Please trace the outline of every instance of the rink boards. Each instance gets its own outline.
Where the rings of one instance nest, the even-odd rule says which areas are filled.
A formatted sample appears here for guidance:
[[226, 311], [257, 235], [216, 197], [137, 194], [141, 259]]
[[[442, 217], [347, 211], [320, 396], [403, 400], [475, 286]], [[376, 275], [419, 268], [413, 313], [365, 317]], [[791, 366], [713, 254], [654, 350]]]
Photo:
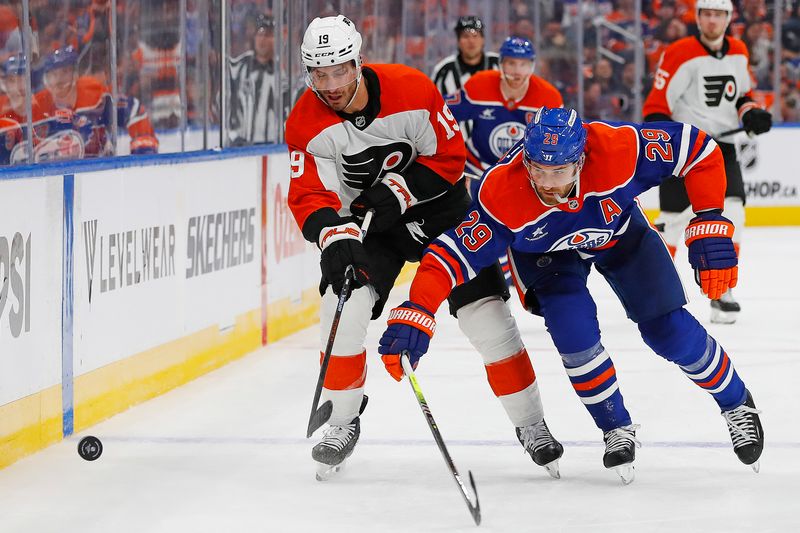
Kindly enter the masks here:
[[[162, 155], [89, 162], [58, 163], [0, 171], [0, 467], [135, 405], [191, 380], [253, 350], [315, 323], [319, 312], [317, 247], [304, 241], [288, 209], [289, 165], [285, 145], [193, 153], [189, 155]], [[759, 138], [757, 161], [745, 171], [748, 225], [800, 224], [800, 179], [786, 163], [800, 136], [797, 129], [779, 128]], [[657, 210], [657, 196], [652, 190], [640, 200], [651, 216]]]
[[272, 341], [312, 324], [318, 315], [318, 251], [303, 239], [286, 206], [288, 163], [284, 146], [235, 151], [58, 165], [5, 174], [0, 182], [0, 462], [1, 468], [25, 455], [205, 373]]

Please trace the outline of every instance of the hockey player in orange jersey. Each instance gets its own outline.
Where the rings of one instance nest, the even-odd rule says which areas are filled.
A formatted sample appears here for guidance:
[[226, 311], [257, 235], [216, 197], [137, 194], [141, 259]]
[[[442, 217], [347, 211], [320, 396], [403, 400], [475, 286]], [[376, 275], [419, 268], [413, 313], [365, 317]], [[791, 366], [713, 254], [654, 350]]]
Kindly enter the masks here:
[[[367, 403], [364, 394], [367, 355], [364, 344], [368, 323], [380, 315], [399, 272], [407, 261], [417, 262], [432, 239], [461, 220], [470, 201], [462, 177], [465, 160], [464, 142], [457, 123], [436, 87], [422, 72], [400, 65], [361, 65], [361, 37], [351, 20], [340, 16], [314, 19], [307, 28], [301, 48], [309, 89], [301, 96], [287, 120], [285, 137], [290, 151], [291, 181], [287, 202], [306, 239], [317, 244], [321, 251], [321, 347], [325, 348], [348, 265], [354, 267], [354, 288], [342, 311], [323, 386], [323, 396], [334, 404], [325, 436], [312, 450], [319, 480], [325, 480], [341, 468], [345, 459], [352, 453], [360, 434], [360, 414]], [[497, 266], [480, 271], [473, 281], [450, 294], [451, 313], [458, 317], [459, 325], [484, 360], [490, 385], [514, 424], [519, 439], [535, 463], [545, 467], [552, 476], [558, 477], [557, 461], [564, 450], [548, 431], [535, 376], [517, 326], [506, 304], [508, 293]], [[370, 209], [375, 212], [367, 236], [362, 238], [359, 223]], [[522, 376], [533, 377], [521, 386]]]
[[[753, 101], [750, 74], [748, 70], [749, 56], [745, 43], [738, 39], [724, 35], [732, 17], [733, 6], [731, 0], [697, 0], [696, 10], [699, 35], [678, 40], [664, 51], [656, 72], [653, 87], [645, 102], [643, 112], [646, 121], [674, 120], [691, 124], [716, 137], [724, 158], [727, 183], [724, 212], [736, 229], [733, 239], [738, 253], [745, 220], [745, 193], [742, 175], [732, 136], [721, 134], [739, 128], [739, 121], [750, 135], [765, 133], [771, 128], [771, 115]], [[657, 225], [674, 256], [681, 235], [692, 214], [685, 188], [679, 179], [671, 179], [662, 183], [659, 190], [661, 210]], [[718, 323], [734, 323], [741, 308], [729, 290], [718, 299], [711, 301], [711, 321]]]
[[[35, 153], [37, 160], [111, 156], [115, 155], [111, 139], [112, 114], [115, 110], [111, 97], [111, 91], [91, 76], [78, 76], [77, 69], [78, 54], [70, 45], [56, 50], [44, 58], [45, 89], [36, 94], [36, 99], [46, 120], [40, 122], [36, 129], [42, 140]], [[130, 137], [130, 153], [135, 155], [158, 153], [158, 142], [144, 107], [135, 97], [120, 97], [116, 105], [117, 123], [121, 131], [127, 130]]]

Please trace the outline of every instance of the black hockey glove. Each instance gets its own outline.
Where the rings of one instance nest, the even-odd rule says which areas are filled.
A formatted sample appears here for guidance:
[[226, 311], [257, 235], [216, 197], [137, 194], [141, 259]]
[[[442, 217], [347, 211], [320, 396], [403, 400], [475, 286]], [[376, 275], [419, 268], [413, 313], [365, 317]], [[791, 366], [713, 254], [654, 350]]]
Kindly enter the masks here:
[[404, 178], [398, 174], [389, 172], [380, 182], [364, 191], [353, 200], [350, 205], [350, 210], [353, 215], [362, 219], [370, 209], [374, 209], [375, 213], [370, 226], [371, 231], [382, 232], [392, 227], [407, 209], [419, 202], [410, 191]]
[[353, 222], [343, 222], [340, 226], [324, 227], [320, 234], [319, 243], [322, 252], [320, 261], [322, 276], [319, 293], [323, 294], [330, 283], [338, 296], [341, 292], [344, 282], [347, 265], [352, 265], [354, 272], [353, 289], [366, 285], [370, 283], [369, 259], [361, 240], [361, 230], [358, 225]]
[[742, 123], [744, 128], [747, 133], [760, 134], [768, 132], [771, 128], [772, 122], [772, 115], [767, 111], [760, 108], [753, 108], [744, 113], [742, 117]]

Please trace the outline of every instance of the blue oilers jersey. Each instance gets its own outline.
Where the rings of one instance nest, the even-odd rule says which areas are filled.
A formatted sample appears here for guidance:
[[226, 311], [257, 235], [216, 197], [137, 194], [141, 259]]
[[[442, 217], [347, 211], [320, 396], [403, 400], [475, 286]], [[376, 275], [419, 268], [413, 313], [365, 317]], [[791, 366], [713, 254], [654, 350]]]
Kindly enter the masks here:
[[478, 192], [463, 222], [434, 240], [427, 250], [412, 288], [412, 300], [431, 310], [437, 309], [452, 287], [472, 278], [483, 268], [493, 263], [509, 249], [525, 253], [544, 253], [563, 250], [576, 250], [587, 257], [613, 246], [625, 235], [638, 195], [674, 175], [685, 179], [687, 191], [695, 211], [723, 208], [725, 177], [723, 159], [715, 141], [700, 130], [687, 124], [673, 122], [634, 124], [594, 122], [586, 124], [587, 139], [584, 151], [585, 159], [575, 190], [565, 203], [546, 205], [534, 190], [523, 162], [522, 142], [518, 142], [498, 163], [484, 174]]
[[486, 169], [493, 165], [523, 137], [525, 127], [540, 107], [563, 107], [563, 101], [559, 92], [549, 83], [533, 74], [530, 78], [528, 91], [520, 101], [507, 101], [500, 90], [501, 72], [492, 70], [479, 72], [472, 76], [460, 91], [447, 97], [446, 101], [458, 122], [472, 121], [471, 135], [465, 139], [468, 153], [466, 171], [475, 176], [481, 176]]

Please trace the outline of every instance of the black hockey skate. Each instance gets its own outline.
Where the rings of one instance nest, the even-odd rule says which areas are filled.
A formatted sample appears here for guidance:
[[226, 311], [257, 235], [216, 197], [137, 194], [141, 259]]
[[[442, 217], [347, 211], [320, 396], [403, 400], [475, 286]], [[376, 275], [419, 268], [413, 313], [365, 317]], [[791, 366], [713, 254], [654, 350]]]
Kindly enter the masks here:
[[740, 304], [733, 298], [732, 292], [729, 288], [718, 300], [711, 300], [711, 323], [730, 324], [735, 323], [741, 310]]
[[603, 438], [606, 445], [603, 461], [604, 466], [608, 469], [614, 469], [625, 485], [630, 484], [635, 479], [635, 472], [633, 464], [635, 457], [635, 449], [641, 446], [641, 442], [635, 438], [635, 432], [640, 426], [636, 424], [620, 427], [605, 433]]
[[320, 481], [327, 481], [344, 468], [345, 461], [353, 452], [360, 435], [360, 416], [363, 412], [368, 402], [368, 397], [364, 395], [358, 416], [349, 423], [344, 425], [330, 425], [325, 432], [322, 440], [312, 448], [312, 457], [317, 464], [316, 479]]
[[752, 467], [755, 472], [759, 472], [760, 468], [759, 459], [763, 449], [764, 435], [759, 415], [761, 411], [756, 409], [751, 394], [747, 390], [747, 398], [744, 404], [730, 411], [723, 411], [722, 415], [726, 421], [732, 442], [734, 451], [741, 462]]
[[558, 460], [563, 454], [563, 447], [552, 435], [544, 420], [536, 424], [516, 428], [516, 434], [518, 439], [532, 459], [538, 465], [544, 467], [550, 476], [556, 479], [560, 479], [560, 474]]

